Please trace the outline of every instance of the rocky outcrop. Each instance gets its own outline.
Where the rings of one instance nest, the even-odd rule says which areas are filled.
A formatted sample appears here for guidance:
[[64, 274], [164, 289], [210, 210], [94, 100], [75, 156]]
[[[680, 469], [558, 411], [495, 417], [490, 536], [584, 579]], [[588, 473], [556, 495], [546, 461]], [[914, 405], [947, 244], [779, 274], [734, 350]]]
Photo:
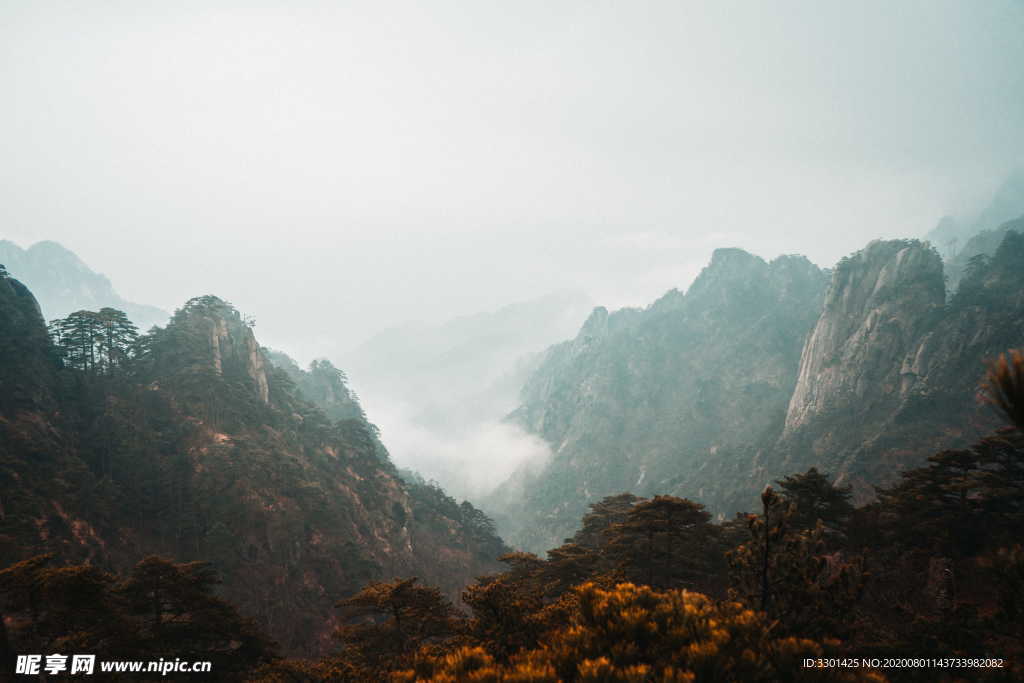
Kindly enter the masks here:
[[52, 357], [49, 353], [50, 344], [40, 308], [33, 294], [19, 280], [10, 277], [0, 265], [0, 408], [11, 411], [37, 408], [52, 400], [51, 392], [53, 376]]
[[915, 377], [904, 361], [917, 347], [922, 337], [934, 324], [935, 314], [945, 303], [942, 260], [935, 250], [917, 241], [877, 241], [839, 263], [834, 272], [822, 313], [809, 337], [802, 353], [799, 376], [787, 412], [784, 435], [791, 434], [818, 416], [830, 414], [862, 417], [866, 414], [890, 415], [894, 406], [892, 402], [901, 400], [914, 388]]
[[490, 504], [505, 525], [502, 533], [522, 546], [539, 551], [555, 545], [570, 534], [589, 503], [627, 489], [639, 495], [673, 493], [707, 501], [724, 492], [718, 473], [728, 454], [778, 435], [796, 379], [802, 341], [817, 317], [827, 276], [804, 257], [784, 256], [769, 263], [739, 249], [716, 250], [711, 261], [685, 295], [673, 291], [646, 309], [594, 310], [574, 340], [552, 347], [523, 389], [522, 404], [511, 417], [549, 443], [554, 455], [540, 473], [524, 471], [492, 497]]
[[955, 295], [947, 301], [942, 260], [930, 244], [913, 240], [876, 241], [837, 264], [830, 277], [800, 257], [783, 257], [768, 263], [739, 249], [719, 250], [685, 295], [673, 290], [645, 310], [595, 311], [574, 340], [552, 347], [523, 389], [522, 404], [511, 417], [550, 445], [555, 455], [540, 471], [523, 470], [489, 502], [509, 539], [525, 548], [541, 552], [567, 537], [587, 503], [626, 490], [638, 495], [671, 494], [696, 499], [721, 516], [756, 508], [758, 492], [769, 482], [814, 466], [854, 486], [858, 503], [872, 499], [873, 485], [893, 483], [902, 469], [917, 466], [938, 450], [969, 444], [999, 425], [994, 413], [975, 399], [985, 360], [1024, 343], [1024, 237], [1010, 229], [994, 254], [974, 259]]
[[269, 386], [264, 355], [249, 325], [237, 310], [217, 297], [209, 295], [192, 299], [176, 312], [170, 324], [179, 331], [205, 340], [206, 348], [193, 349], [197, 354], [195, 361], [208, 363], [216, 374], [234, 379], [247, 378], [263, 404], [269, 403]]
[[838, 264], [823, 310], [803, 352], [800, 376], [787, 413], [785, 430], [766, 460], [779, 475], [817, 465], [855, 486], [859, 503], [872, 499], [874, 485], [892, 483], [902, 469], [919, 466], [927, 456], [939, 450], [966, 444], [999, 425], [994, 413], [976, 401], [976, 390], [984, 371], [984, 361], [1024, 341], [1024, 238], [1011, 230], [994, 256], [978, 263], [948, 304], [944, 299], [942, 266], [937, 253], [924, 243], [902, 241], [877, 242]]

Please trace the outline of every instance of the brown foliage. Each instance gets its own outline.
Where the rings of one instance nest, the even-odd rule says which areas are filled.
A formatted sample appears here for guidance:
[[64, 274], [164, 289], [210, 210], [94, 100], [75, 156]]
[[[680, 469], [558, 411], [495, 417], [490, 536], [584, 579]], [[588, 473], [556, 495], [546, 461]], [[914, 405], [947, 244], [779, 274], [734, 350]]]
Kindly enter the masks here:
[[578, 603], [566, 622], [537, 647], [517, 654], [508, 664], [501, 664], [482, 648], [467, 646], [441, 656], [419, 658], [415, 667], [395, 675], [394, 681], [428, 681], [435, 683], [458, 681], [503, 681], [617, 683], [648, 681], [682, 682], [687, 681], [884, 681], [883, 676], [865, 671], [821, 670], [801, 667], [801, 659], [825, 656], [836, 644], [800, 638], [780, 638], [773, 636], [766, 623], [754, 612], [735, 602], [717, 603], [700, 594], [681, 590], [659, 591], [626, 583], [607, 591], [587, 583], [574, 590]]
[[1010, 422], [1020, 430], [1024, 432], [1024, 352], [1017, 348], [999, 356], [996, 360], [990, 363], [983, 387], [983, 394], [986, 400], [998, 408]]
[[437, 588], [417, 584], [417, 578], [397, 579], [388, 582], [371, 582], [355, 595], [338, 603], [348, 622], [337, 629], [336, 635], [343, 644], [343, 654], [357, 666], [377, 673], [406, 665], [409, 658], [424, 644], [441, 642], [453, 637], [462, 630], [461, 616]]

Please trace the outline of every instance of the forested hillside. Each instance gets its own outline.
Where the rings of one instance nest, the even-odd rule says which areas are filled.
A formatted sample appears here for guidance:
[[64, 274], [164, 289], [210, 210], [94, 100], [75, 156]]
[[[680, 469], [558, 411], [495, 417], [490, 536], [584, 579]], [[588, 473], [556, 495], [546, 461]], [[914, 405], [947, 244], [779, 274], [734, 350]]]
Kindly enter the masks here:
[[[308, 375], [270, 363], [244, 319], [229, 304], [211, 295], [192, 299], [174, 314], [167, 326], [142, 335], [118, 310], [78, 311], [51, 324], [51, 338], [33, 296], [23, 284], [5, 274], [0, 279], [0, 513], [0, 554], [9, 562], [51, 552], [60, 561], [86, 562], [98, 569], [125, 571], [151, 553], [179, 562], [206, 561], [224, 578], [219, 592], [287, 652], [313, 654], [329, 646], [334, 602], [357, 591], [367, 580], [416, 574], [454, 598], [469, 579], [493, 568], [504, 547], [486, 516], [468, 504], [458, 504], [438, 489], [402, 481], [340, 375], [322, 363], [310, 368], [308, 388], [330, 416], [305, 398], [296, 384]], [[344, 406], [340, 410], [316, 389], [321, 378]]]
[[367, 681], [501, 681], [634, 683], [638, 681], [1012, 681], [1023, 675], [1024, 555], [1018, 533], [1024, 519], [1024, 354], [1003, 354], [988, 370], [982, 396], [1007, 424], [967, 447], [933, 454], [925, 466], [906, 471], [893, 487], [880, 489], [878, 502], [855, 509], [850, 491], [814, 468], [776, 480], [762, 492], [756, 510], [716, 524], [700, 502], [671, 496], [643, 498], [625, 492], [592, 503], [571, 537], [543, 557], [519, 551], [502, 556], [505, 570], [478, 578], [463, 591], [461, 610], [437, 588], [411, 577], [371, 582], [338, 603], [331, 617], [334, 644], [319, 658], [284, 658], [256, 627], [211, 593], [217, 578], [207, 563], [176, 564], [150, 556], [120, 577], [89, 565], [64, 564], [40, 555], [0, 571], [0, 596], [12, 627], [0, 645], [40, 652], [69, 647], [124, 657], [184, 656], [213, 663], [217, 680], [362, 682]]

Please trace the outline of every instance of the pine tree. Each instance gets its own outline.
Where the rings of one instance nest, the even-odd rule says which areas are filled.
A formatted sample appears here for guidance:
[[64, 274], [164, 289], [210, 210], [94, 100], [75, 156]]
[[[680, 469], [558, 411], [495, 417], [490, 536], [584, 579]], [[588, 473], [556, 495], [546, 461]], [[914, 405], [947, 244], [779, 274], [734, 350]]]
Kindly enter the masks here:
[[624, 521], [628, 513], [640, 498], [628, 492], [606, 497], [600, 501], [589, 506], [589, 512], [582, 518], [581, 527], [572, 538], [567, 540], [584, 547], [595, 549], [605, 542], [604, 532], [614, 524]]
[[714, 563], [718, 548], [713, 541], [716, 531], [710, 523], [710, 516], [701, 504], [672, 496], [657, 496], [652, 499], [639, 502], [630, 508], [623, 521], [612, 524], [604, 533], [606, 540], [605, 556], [630, 580], [657, 588], [694, 587], [707, 581], [715, 568]]
[[58, 348], [67, 366], [86, 372], [92, 372], [96, 369], [97, 359], [96, 347], [100, 339], [101, 324], [97, 313], [85, 310], [81, 310], [72, 313], [65, 318], [58, 320], [51, 324], [55, 333], [55, 340], [58, 344]]
[[85, 310], [75, 311], [65, 318], [52, 320], [48, 326], [49, 334], [65, 365], [86, 372], [98, 374], [112, 374], [124, 368], [135, 352], [138, 330], [122, 311], [107, 307], [97, 312]]
[[849, 520], [854, 510], [853, 506], [849, 501], [852, 491], [851, 487], [835, 487], [826, 475], [811, 467], [806, 473], [789, 476], [775, 482], [780, 487], [782, 498], [796, 506], [790, 522], [794, 527], [813, 530], [818, 520], [822, 521], [829, 530], [837, 531], [842, 529]]
[[575, 586], [597, 577], [606, 563], [602, 562], [602, 555], [596, 550], [574, 543], [567, 543], [549, 551], [542, 574], [545, 584], [545, 595], [550, 598], [555, 598]]
[[509, 573], [481, 578], [466, 588], [461, 599], [470, 607], [471, 615], [467, 630], [473, 641], [479, 644], [500, 661], [505, 661], [518, 651], [537, 646], [544, 631], [544, 624], [537, 617], [543, 607], [542, 591], [536, 583], [512, 578]]
[[0, 657], [9, 658], [15, 652], [72, 652], [93, 653], [102, 659], [154, 659], [210, 660], [219, 680], [239, 680], [244, 672], [276, 658], [275, 647], [229, 604], [211, 594], [218, 579], [206, 563], [197, 562], [180, 564], [152, 556], [140, 562], [124, 580], [90, 565], [54, 565], [53, 555], [39, 555], [0, 570], [0, 613], [11, 617], [12, 630], [0, 629]]
[[107, 307], [100, 310], [97, 315], [101, 330], [98, 338], [100, 354], [103, 360], [103, 364], [108, 374], [113, 374], [116, 370], [124, 367], [129, 360], [131, 351], [138, 336], [138, 330], [122, 311]]
[[370, 671], [382, 672], [403, 664], [422, 645], [446, 640], [454, 636], [461, 628], [460, 615], [437, 588], [417, 585], [417, 577], [406, 579], [396, 579], [389, 582], [371, 582], [356, 594], [338, 603], [348, 623], [338, 628], [336, 635], [343, 643], [345, 655]]
[[213, 670], [225, 675], [244, 670], [275, 656], [275, 646], [257, 631], [252, 622], [240, 616], [233, 606], [213, 594], [214, 588], [220, 581], [210, 564], [205, 562], [176, 563], [164, 558], [150, 556], [138, 563], [133, 569], [130, 576], [117, 587], [117, 594], [126, 601], [129, 615], [139, 623], [132, 647], [143, 658], [163, 657], [213, 661]]
[[731, 595], [778, 621], [783, 632], [816, 636], [841, 636], [851, 627], [847, 616], [860, 597], [864, 581], [863, 563], [860, 557], [847, 557], [841, 551], [829, 552], [826, 542], [824, 523], [818, 521], [814, 529], [802, 529], [793, 522], [798, 508], [795, 502], [784, 500], [769, 485], [762, 494], [762, 515], [748, 515], [749, 541], [727, 553], [731, 574]]

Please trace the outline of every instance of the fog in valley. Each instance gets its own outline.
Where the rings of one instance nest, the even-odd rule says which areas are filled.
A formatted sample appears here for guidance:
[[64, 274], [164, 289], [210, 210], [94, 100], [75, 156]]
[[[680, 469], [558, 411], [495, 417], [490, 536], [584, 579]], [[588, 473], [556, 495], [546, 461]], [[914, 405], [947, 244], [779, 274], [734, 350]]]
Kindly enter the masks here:
[[[671, 288], [685, 290], [718, 247], [741, 247], [768, 260], [782, 254], [804, 254], [823, 268], [877, 238], [925, 237], [945, 215], [973, 227], [988, 210], [1006, 213], [1002, 221], [1023, 212], [1024, 183], [1011, 174], [1024, 163], [1024, 2], [0, 2], [0, 238], [22, 247], [55, 240], [110, 280], [120, 298], [170, 312], [195, 295], [216, 294], [255, 319], [259, 341], [305, 364], [325, 356], [345, 372], [397, 464], [438, 480], [456, 497], [483, 496], [520, 466], [544, 460], [549, 446], [502, 419], [516, 407], [521, 384], [549, 345], [574, 337], [593, 307], [647, 306]], [[990, 200], [1008, 177], [1022, 189], [994, 209]]]

